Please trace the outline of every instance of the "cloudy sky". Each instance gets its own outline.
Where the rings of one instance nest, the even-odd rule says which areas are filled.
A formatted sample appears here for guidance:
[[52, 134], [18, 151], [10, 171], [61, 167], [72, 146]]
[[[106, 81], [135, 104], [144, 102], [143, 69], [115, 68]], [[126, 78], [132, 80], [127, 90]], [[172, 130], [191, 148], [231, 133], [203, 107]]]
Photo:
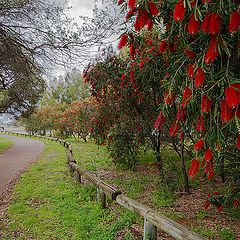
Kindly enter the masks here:
[[92, 16], [93, 0], [68, 0], [68, 6], [72, 8], [68, 11], [70, 17], [74, 18], [77, 23], [78, 21], [79, 16]]

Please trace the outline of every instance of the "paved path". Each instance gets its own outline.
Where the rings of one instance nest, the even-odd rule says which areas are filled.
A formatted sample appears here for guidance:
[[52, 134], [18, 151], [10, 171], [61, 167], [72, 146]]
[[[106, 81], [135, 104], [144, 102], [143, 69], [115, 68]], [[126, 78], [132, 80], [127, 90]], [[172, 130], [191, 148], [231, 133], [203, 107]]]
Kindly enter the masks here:
[[1, 133], [0, 137], [6, 138], [14, 141], [15, 142], [13, 146], [1, 154], [0, 155], [0, 197], [4, 191], [5, 187], [13, 180], [18, 177], [20, 173], [26, 169], [28, 165], [39, 157], [42, 152], [44, 148], [44, 144], [42, 142], [26, 138], [14, 137], [16, 136], [2, 135]]

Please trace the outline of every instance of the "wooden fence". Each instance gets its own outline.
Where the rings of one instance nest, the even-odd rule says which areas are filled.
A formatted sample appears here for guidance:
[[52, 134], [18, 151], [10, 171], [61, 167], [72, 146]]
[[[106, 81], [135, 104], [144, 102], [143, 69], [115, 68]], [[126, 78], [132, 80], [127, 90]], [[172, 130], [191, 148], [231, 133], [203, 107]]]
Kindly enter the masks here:
[[81, 183], [82, 177], [84, 177], [94, 185], [97, 187], [97, 197], [102, 207], [106, 208], [106, 197], [108, 197], [116, 202], [123, 207], [132, 211], [138, 214], [144, 218], [144, 240], [157, 240], [157, 228], [167, 233], [176, 239], [183, 240], [203, 240], [206, 239], [193, 232], [189, 230], [184, 226], [162, 215], [158, 212], [134, 200], [127, 197], [126, 195], [122, 194], [120, 190], [113, 187], [105, 183], [99, 179], [90, 172], [83, 169], [77, 165], [75, 160], [74, 160], [72, 147], [70, 143], [61, 139], [57, 138], [49, 137], [38, 135], [32, 135], [20, 133], [10, 132], [2, 132], [2, 133], [22, 136], [26, 136], [40, 138], [58, 142], [66, 148], [67, 152], [68, 166], [69, 164], [70, 171], [74, 178], [76, 182]]

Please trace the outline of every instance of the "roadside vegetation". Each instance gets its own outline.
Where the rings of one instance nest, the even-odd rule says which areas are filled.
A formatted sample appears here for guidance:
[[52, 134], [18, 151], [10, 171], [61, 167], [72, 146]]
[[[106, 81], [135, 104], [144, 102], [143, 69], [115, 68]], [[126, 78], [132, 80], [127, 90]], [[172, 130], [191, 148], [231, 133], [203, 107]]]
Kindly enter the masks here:
[[[32, 164], [28, 171], [23, 174], [18, 182], [14, 191], [12, 200], [6, 213], [4, 221], [0, 221], [0, 238], [5, 240], [16, 239], [34, 239], [38, 240], [59, 239], [107, 239], [112, 240], [118, 235], [122, 235], [124, 239], [133, 239], [131, 231], [131, 226], [140, 220], [136, 215], [113, 204], [114, 210], [110, 209], [101, 209], [100, 205], [96, 202], [96, 189], [87, 183], [80, 186], [75, 184], [72, 179], [67, 168], [66, 161], [65, 149], [56, 143], [45, 141], [46, 148], [39, 161]], [[99, 158], [99, 154], [94, 154], [88, 156], [93, 158]]]
[[8, 139], [2, 138], [0, 136], [0, 153], [4, 152], [6, 150], [12, 146], [14, 142]]

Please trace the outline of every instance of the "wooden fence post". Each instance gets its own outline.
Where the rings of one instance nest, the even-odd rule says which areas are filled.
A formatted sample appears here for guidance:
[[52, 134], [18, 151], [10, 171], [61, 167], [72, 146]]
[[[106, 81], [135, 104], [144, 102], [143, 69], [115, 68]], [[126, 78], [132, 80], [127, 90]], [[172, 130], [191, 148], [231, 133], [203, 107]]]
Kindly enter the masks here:
[[102, 208], [106, 208], [106, 194], [99, 188], [97, 188], [97, 197], [98, 201], [102, 207]]
[[144, 236], [143, 240], [157, 240], [157, 227], [152, 224], [145, 218], [144, 219]]
[[74, 180], [79, 183], [81, 183], [81, 175], [77, 172], [79, 171], [74, 171], [74, 175], [73, 173], [74, 176]]
[[74, 174], [74, 170], [70, 164], [69, 166], [71, 175], [72, 174]]

